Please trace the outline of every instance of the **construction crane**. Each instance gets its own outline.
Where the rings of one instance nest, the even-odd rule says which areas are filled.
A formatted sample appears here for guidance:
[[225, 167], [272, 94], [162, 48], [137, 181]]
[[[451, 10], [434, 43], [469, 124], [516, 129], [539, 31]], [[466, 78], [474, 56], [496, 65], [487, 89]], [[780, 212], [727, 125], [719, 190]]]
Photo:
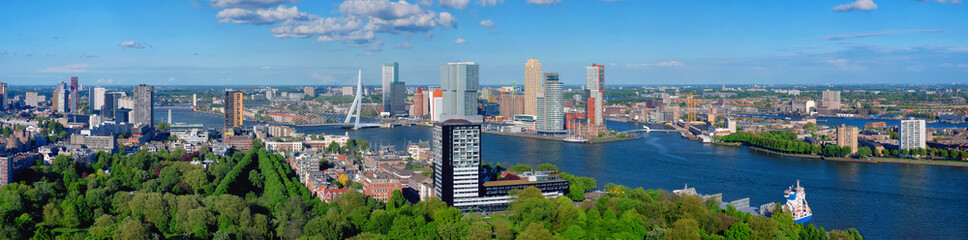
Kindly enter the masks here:
[[691, 93], [687, 93], [682, 95], [686, 98], [683, 100], [687, 105], [687, 118], [688, 122], [694, 122], [698, 120], [697, 115], [696, 106], [696, 102], [699, 100], [694, 97], [698, 96]]

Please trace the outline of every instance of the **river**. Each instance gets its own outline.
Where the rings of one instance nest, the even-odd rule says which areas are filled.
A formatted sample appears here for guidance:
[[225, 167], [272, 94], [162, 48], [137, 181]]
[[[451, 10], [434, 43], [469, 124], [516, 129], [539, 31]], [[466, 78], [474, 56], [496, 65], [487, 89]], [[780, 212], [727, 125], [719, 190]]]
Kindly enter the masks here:
[[[749, 197], [752, 205], [783, 201], [783, 191], [800, 179], [814, 214], [810, 223], [829, 229], [855, 227], [868, 239], [960, 239], [968, 235], [968, 228], [962, 214], [968, 211], [968, 168], [884, 163], [872, 164], [837, 162], [779, 156], [751, 150], [745, 147], [711, 145], [687, 140], [674, 133], [649, 133], [641, 139], [601, 144], [575, 144], [553, 141], [485, 134], [482, 140], [482, 160], [486, 162], [501, 162], [505, 166], [521, 163], [536, 165], [545, 162], [557, 165], [562, 171], [597, 179], [600, 187], [609, 182], [633, 187], [658, 188], [669, 190], [680, 189], [686, 184], [704, 194], [723, 193], [724, 202]], [[427, 127], [399, 127], [390, 129], [367, 129], [348, 132], [352, 138], [367, 140], [373, 146], [394, 144], [402, 152], [407, 141], [430, 140], [432, 129]], [[309, 133], [343, 134], [346, 130], [335, 127], [301, 127], [299, 131]], [[609, 126], [616, 131], [641, 127], [631, 123], [608, 122]], [[188, 111], [186, 117], [201, 114]], [[175, 122], [181, 121], [176, 114]], [[205, 115], [216, 118], [221, 116]]]

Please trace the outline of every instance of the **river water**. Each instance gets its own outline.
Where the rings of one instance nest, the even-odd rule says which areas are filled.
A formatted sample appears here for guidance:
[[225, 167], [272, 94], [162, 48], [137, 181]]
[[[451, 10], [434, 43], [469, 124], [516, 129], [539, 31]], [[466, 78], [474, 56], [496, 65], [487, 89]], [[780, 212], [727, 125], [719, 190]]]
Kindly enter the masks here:
[[[674, 133], [648, 133], [641, 139], [601, 144], [575, 144], [553, 141], [485, 134], [482, 140], [482, 160], [486, 162], [501, 162], [505, 166], [521, 163], [535, 165], [548, 162], [557, 165], [563, 171], [597, 179], [600, 187], [609, 182], [633, 187], [679, 189], [686, 184], [704, 194], [723, 193], [724, 202], [749, 197], [752, 206], [783, 201], [783, 191], [800, 179], [814, 214], [810, 223], [829, 229], [855, 227], [869, 239], [962, 239], [968, 235], [968, 224], [963, 216], [968, 210], [968, 168], [957, 167], [894, 164], [888, 163], [875, 164], [828, 162], [820, 160], [786, 157], [751, 150], [745, 147], [719, 146], [690, 141]], [[401, 127], [389, 129], [369, 129], [349, 131], [335, 127], [305, 127], [297, 129], [305, 133], [350, 134], [352, 138], [370, 141], [371, 146], [393, 145], [402, 152], [407, 141], [430, 140], [432, 129], [427, 127]], [[221, 116], [196, 113], [186, 110], [173, 110], [174, 121], [221, 125]], [[609, 127], [616, 131], [642, 127], [631, 123], [608, 122]], [[191, 122], [192, 116], [199, 116], [199, 122]]]

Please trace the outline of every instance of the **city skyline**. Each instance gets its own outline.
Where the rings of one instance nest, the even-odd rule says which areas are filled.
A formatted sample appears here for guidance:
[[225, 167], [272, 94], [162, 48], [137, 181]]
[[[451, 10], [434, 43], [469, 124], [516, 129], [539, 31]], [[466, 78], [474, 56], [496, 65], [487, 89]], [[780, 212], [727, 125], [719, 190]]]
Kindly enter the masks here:
[[[0, 39], [0, 77], [12, 85], [51, 85], [77, 75], [90, 86], [101, 85], [258, 85], [268, 82], [287, 85], [352, 85], [355, 70], [362, 68], [366, 85], [378, 84], [380, 63], [396, 61], [405, 64], [399, 79], [413, 85], [434, 85], [439, 64], [471, 60], [481, 65], [481, 85], [523, 84], [522, 63], [531, 58], [540, 58], [545, 71], [561, 73], [566, 85], [580, 85], [584, 66], [601, 63], [609, 69], [609, 85], [695, 84], [910, 83], [965, 83], [962, 76], [968, 73], [968, 37], [959, 28], [965, 6], [958, 1], [870, 1], [701, 3], [621, 1], [378, 1], [306, 2], [241, 0], [237, 1], [186, 1], [178, 3], [114, 3], [107, 5], [66, 2], [27, 3], [15, 2], [5, 3], [2, 29], [12, 37]], [[596, 34], [576, 34], [574, 29], [585, 29]], [[546, 38], [548, 31], [561, 33], [559, 37]], [[171, 21], [158, 21], [174, 15]]]

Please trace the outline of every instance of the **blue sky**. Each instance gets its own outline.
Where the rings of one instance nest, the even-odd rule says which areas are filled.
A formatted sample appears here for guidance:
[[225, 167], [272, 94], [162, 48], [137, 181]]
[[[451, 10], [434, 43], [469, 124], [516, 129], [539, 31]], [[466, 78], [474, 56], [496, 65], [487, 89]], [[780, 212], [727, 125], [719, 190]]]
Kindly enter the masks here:
[[545, 72], [559, 72], [566, 85], [584, 83], [584, 67], [596, 63], [606, 65], [606, 84], [682, 84], [968, 83], [968, 6], [957, 0], [936, 1], [896, 0], [704, 1], [482, 0], [424, 0], [408, 1], [354, 0], [337, 1], [241, 0], [171, 0], [167, 1], [3, 1], [0, 6], [0, 81], [15, 85], [55, 84], [77, 75], [84, 85], [128, 85], [144, 83], [157, 85], [224, 84], [263, 85], [269, 84], [304, 85], [354, 84], [357, 69], [363, 69], [365, 84], [379, 84], [381, 62], [400, 61], [400, 79], [410, 84], [439, 84], [439, 65], [455, 61], [475, 61], [481, 65], [481, 84], [522, 84], [526, 59], [539, 58]]

